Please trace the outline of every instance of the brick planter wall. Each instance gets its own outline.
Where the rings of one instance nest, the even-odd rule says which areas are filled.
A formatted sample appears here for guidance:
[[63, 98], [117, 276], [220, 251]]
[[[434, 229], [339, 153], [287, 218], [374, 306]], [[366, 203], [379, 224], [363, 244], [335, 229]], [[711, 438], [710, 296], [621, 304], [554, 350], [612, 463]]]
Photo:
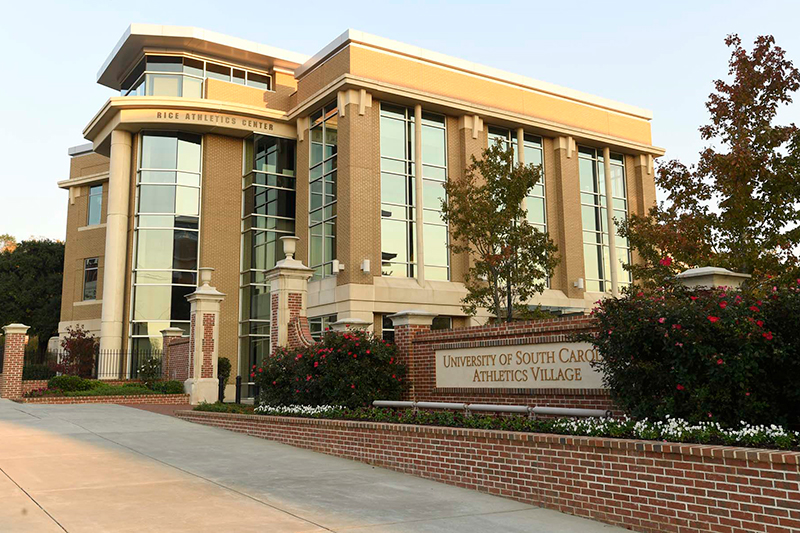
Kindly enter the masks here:
[[152, 395], [137, 395], [87, 396], [53, 397], [23, 398], [17, 401], [21, 403], [42, 404], [126, 404], [181, 405], [189, 404], [189, 394], [171, 394], [167, 395], [157, 394]]
[[435, 350], [450, 348], [467, 348], [483, 346], [506, 346], [569, 341], [572, 335], [594, 331], [594, 321], [590, 316], [580, 316], [559, 318], [445, 330], [429, 331], [419, 326], [410, 326], [410, 332], [396, 330], [395, 336], [401, 359], [409, 368], [409, 380], [414, 387], [406, 395], [408, 400], [528, 405], [611, 410], [616, 411], [606, 389], [540, 389], [456, 388], [436, 388]]
[[175, 415], [185, 420], [235, 431], [500, 496], [648, 533], [668, 531], [769, 532], [788, 532], [800, 529], [800, 453], [795, 452], [643, 441], [435, 427], [186, 411], [178, 411]]
[[187, 337], [172, 338], [168, 346], [167, 357], [166, 363], [162, 369], [162, 375], [164, 379], [182, 381], [186, 381], [189, 376], [190, 354], [190, 339]]

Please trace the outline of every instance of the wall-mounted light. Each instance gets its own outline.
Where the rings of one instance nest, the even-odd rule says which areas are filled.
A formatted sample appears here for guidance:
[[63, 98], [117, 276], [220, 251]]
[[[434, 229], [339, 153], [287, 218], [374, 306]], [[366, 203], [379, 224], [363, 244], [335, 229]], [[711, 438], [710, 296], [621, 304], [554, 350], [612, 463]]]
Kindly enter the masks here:
[[579, 278], [574, 282], [573, 286], [581, 290], [584, 289], [584, 278]]
[[365, 273], [370, 273], [370, 260], [368, 259], [364, 259], [361, 264], [361, 270]]

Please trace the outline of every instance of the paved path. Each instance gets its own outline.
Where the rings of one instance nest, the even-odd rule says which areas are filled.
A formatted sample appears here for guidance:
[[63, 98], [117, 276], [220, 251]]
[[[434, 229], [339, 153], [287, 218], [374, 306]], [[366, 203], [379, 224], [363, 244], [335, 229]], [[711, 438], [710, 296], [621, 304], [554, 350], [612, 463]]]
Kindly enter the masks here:
[[67, 532], [132, 531], [245, 531], [280, 532], [333, 531], [379, 532], [608, 532], [625, 530], [499, 498], [231, 432], [193, 424], [167, 416], [122, 406], [104, 405], [47, 406], [17, 404], [0, 399], [0, 529], [4, 531]]

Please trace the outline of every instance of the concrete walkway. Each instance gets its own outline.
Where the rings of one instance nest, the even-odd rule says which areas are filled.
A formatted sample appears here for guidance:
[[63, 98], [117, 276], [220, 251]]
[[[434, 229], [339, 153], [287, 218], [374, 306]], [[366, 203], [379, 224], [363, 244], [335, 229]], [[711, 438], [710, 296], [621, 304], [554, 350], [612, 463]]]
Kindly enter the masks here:
[[337, 531], [379, 532], [605, 532], [625, 530], [499, 498], [223, 430], [196, 425], [167, 416], [122, 406], [104, 405], [49, 406], [17, 404], [0, 399], [0, 529], [4, 531], [67, 532], [130, 531], [249, 531], [274, 532]]

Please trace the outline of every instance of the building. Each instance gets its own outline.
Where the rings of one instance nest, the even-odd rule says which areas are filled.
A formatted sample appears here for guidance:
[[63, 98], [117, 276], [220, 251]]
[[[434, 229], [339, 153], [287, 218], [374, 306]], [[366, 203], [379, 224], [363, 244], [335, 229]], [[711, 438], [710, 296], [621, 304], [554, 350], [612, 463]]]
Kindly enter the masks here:
[[612, 249], [606, 206], [612, 204], [613, 217], [645, 212], [655, 201], [653, 159], [664, 152], [651, 144], [650, 112], [644, 110], [349, 29], [312, 57], [194, 28], [131, 24], [99, 70], [97, 82], [120, 93], [104, 103], [82, 133], [91, 144], [70, 148], [71, 176], [58, 185], [70, 192], [60, 332], [81, 323], [101, 338], [101, 348], [133, 350], [160, 346], [162, 329], [188, 326], [189, 307], [185, 298], [197, 285], [198, 267], [214, 267], [214, 285], [227, 295], [222, 307], [219, 353], [246, 368], [268, 352], [271, 313], [265, 274], [283, 256], [279, 237], [298, 235], [297, 257], [314, 270], [307, 299], [312, 331], [318, 332], [336, 319], [361, 320], [374, 325], [376, 333], [392, 336], [392, 322], [385, 316], [410, 308], [437, 313], [436, 328], [470, 325], [460, 307], [468, 258], [448, 253], [449, 230], [439, 217], [443, 181], [459, 178], [472, 157], [497, 140], [514, 144], [521, 161], [542, 165], [544, 179], [527, 198], [528, 217], [557, 243], [561, 260], [545, 292], [533, 303], [564, 312], [583, 311], [599, 298], [629, 282], [626, 271], [608, 266], [633, 259], [625, 241], [617, 236]]

